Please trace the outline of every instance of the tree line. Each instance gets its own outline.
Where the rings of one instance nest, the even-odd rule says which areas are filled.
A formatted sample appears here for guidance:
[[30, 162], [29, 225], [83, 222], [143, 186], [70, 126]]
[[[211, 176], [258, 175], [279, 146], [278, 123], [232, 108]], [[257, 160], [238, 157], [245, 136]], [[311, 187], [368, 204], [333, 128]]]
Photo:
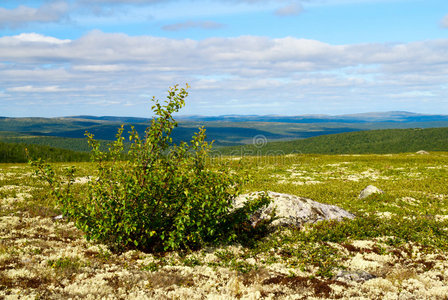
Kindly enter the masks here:
[[20, 143], [10, 143], [0, 142], [0, 163], [24, 163], [29, 161], [26, 151], [27, 148], [30, 158], [34, 159], [38, 158], [42, 158], [46, 161], [53, 162], [64, 162], [69, 161], [76, 162], [89, 161], [90, 154], [86, 152], [80, 152], [64, 149], [40, 145]]
[[221, 147], [216, 149], [220, 154], [227, 155], [274, 155], [295, 153], [300, 154], [377, 154], [396, 153], [415, 152], [420, 150], [433, 151], [448, 151], [448, 127], [442, 128], [432, 128], [422, 129], [418, 128], [410, 129], [396, 129], [372, 130], [319, 136], [305, 139], [282, 142], [270, 142], [260, 147], [256, 145], [251, 145], [232, 147]]

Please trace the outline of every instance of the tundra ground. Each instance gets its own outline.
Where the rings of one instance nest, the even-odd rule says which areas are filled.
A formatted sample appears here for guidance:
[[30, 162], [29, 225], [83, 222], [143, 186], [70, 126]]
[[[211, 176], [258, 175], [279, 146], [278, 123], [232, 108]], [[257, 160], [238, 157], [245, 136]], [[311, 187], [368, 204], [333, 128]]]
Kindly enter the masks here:
[[[319, 202], [337, 205], [357, 215], [357, 219], [340, 222], [323, 222], [298, 229], [286, 228], [247, 245], [232, 245], [198, 250], [151, 254], [133, 250], [122, 253], [113, 253], [105, 246], [86, 241], [81, 233], [70, 221], [53, 219], [59, 212], [52, 199], [47, 196], [47, 188], [34, 177], [31, 168], [25, 164], [0, 164], [0, 299], [99, 299], [306, 299], [446, 299], [448, 292], [448, 167], [448, 153], [434, 153], [426, 155], [409, 154], [379, 155], [303, 155], [246, 157], [241, 159], [215, 158], [228, 161], [239, 172], [248, 172], [253, 179], [244, 188], [245, 192], [268, 190], [307, 197]], [[77, 163], [78, 172], [77, 188], [81, 191], [90, 177], [95, 175], [92, 164]], [[359, 192], [368, 185], [375, 185], [386, 193], [358, 199]], [[61, 168], [69, 164], [57, 164]]]

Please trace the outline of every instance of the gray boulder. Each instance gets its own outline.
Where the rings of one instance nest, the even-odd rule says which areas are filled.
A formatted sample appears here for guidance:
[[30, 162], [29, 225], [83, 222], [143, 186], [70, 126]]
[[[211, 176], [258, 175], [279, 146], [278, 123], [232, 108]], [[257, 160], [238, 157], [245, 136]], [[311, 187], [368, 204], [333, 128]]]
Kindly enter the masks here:
[[[312, 200], [308, 198], [300, 197], [288, 194], [283, 194], [269, 191], [268, 194], [272, 201], [267, 207], [259, 210], [252, 219], [252, 226], [262, 220], [269, 219], [272, 212], [275, 208], [276, 215], [278, 219], [273, 221], [272, 225], [276, 227], [279, 226], [288, 226], [299, 227], [306, 223], [314, 223], [323, 220], [341, 220], [345, 218], [353, 219], [355, 216], [341, 208], [334, 205], [323, 204]], [[252, 193], [241, 195], [235, 199], [234, 208], [242, 207], [247, 200], [256, 198], [261, 192]]]
[[385, 192], [382, 190], [372, 185], [367, 186], [364, 190], [362, 190], [359, 196], [359, 199], [363, 199], [371, 195], [376, 193], [380, 193], [381, 194]]

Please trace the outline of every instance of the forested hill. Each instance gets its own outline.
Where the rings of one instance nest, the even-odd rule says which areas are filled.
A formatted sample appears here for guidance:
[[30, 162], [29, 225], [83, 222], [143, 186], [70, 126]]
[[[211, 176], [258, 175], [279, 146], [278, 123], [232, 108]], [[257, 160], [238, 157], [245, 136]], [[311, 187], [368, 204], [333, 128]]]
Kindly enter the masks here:
[[63, 149], [40, 145], [36, 145], [20, 143], [8, 143], [0, 142], [0, 163], [21, 163], [28, 162], [28, 160], [25, 149], [27, 149], [30, 157], [34, 159], [41, 158], [47, 161], [52, 162], [61, 162], [70, 161], [74, 162], [78, 161], [89, 161], [90, 154], [85, 152], [79, 152]]
[[[173, 132], [173, 139], [177, 144], [181, 141], [189, 141], [200, 126], [205, 126], [208, 141], [214, 140], [216, 146], [236, 146], [246, 144], [250, 144], [255, 136], [262, 135], [270, 141], [281, 141], [301, 139], [323, 135], [360, 131], [382, 129], [426, 128], [448, 127], [448, 115], [428, 115], [405, 112], [384, 112], [334, 116], [318, 115], [286, 116], [257, 116], [237, 115], [209, 117], [205, 116], [175, 116], [179, 123]], [[126, 137], [132, 124], [141, 136], [150, 124], [151, 119], [143, 118], [108, 116], [99, 117], [93, 116], [74, 116], [58, 118], [0, 118], [0, 140], [4, 142], [18, 143], [39, 144], [79, 151], [89, 150], [85, 137], [86, 130], [95, 135], [95, 139], [113, 141], [118, 129], [124, 123], [124, 136]]]
[[[329, 154], [414, 152], [423, 149], [429, 151], [448, 151], [448, 116], [440, 115], [425, 115], [402, 112], [390, 112], [335, 116], [299, 116], [293, 117], [271, 116], [224, 116], [211, 118], [193, 116], [180, 118], [179, 125], [173, 132], [173, 139], [176, 144], [182, 141], [190, 141], [192, 136], [200, 126], [205, 126], [208, 140], [215, 140], [215, 149], [221, 154], [265, 154], [314, 153]], [[80, 116], [63, 118], [0, 118], [0, 141], [11, 145], [2, 145], [2, 161], [18, 162], [25, 161], [24, 144], [45, 145], [48, 148], [27, 148], [32, 149], [53, 161], [72, 160], [84, 160], [86, 153], [66, 152], [62, 149], [89, 152], [90, 148], [84, 135], [86, 131], [94, 134], [96, 139], [100, 140], [104, 151], [115, 137], [118, 126], [125, 124], [125, 137], [133, 124], [142, 136], [149, 123], [150, 119], [126, 117], [107, 117]], [[251, 146], [253, 140], [261, 137], [261, 145]], [[22, 146], [12, 145], [18, 143]]]
[[219, 153], [227, 155], [276, 154], [308, 153], [323, 154], [381, 154], [392, 153], [415, 152], [420, 150], [433, 151], [448, 151], [448, 127], [442, 128], [412, 129], [394, 129], [362, 131], [318, 136], [300, 140], [281, 142], [273, 142], [262, 145], [250, 145], [234, 147], [221, 147], [216, 149]]
[[[346, 133], [325, 135], [299, 140], [280, 142], [273, 142], [265, 144], [227, 147], [215, 147], [213, 155], [217, 154], [228, 155], [242, 155], [297, 154], [303, 153], [324, 154], [381, 154], [392, 153], [415, 152], [420, 150], [433, 151], [448, 151], [448, 127], [442, 128], [414, 129], [396, 129], [361, 131]], [[89, 161], [89, 153], [73, 151], [46, 146], [38, 145], [32, 145], [21, 143], [6, 143], [0, 142], [0, 162], [25, 162], [28, 160], [24, 149], [27, 148], [32, 158], [36, 158], [40, 157], [48, 161], [58, 162], [59, 161]]]

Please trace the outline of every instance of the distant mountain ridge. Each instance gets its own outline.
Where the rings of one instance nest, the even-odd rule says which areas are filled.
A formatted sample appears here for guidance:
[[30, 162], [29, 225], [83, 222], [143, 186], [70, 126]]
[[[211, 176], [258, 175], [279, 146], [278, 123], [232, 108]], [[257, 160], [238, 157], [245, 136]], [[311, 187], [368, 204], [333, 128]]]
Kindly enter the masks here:
[[[332, 115], [320, 114], [289, 115], [243, 115], [235, 114], [211, 116], [207, 115], [178, 115], [174, 117], [180, 121], [219, 121], [242, 122], [298, 122], [302, 123], [315, 122], [345, 122], [349, 123], [356, 122], [398, 122], [441, 121], [448, 121], [448, 115], [440, 114], [426, 114], [403, 111], [389, 111], [385, 112], [372, 112], [349, 114]], [[96, 121], [102, 121], [132, 123], [146, 123], [150, 122], [152, 118], [125, 116], [103, 116], [81, 115], [76, 115], [72, 116], [67, 116], [47, 118], [39, 117], [12, 117], [0, 116], [0, 119], [27, 119], [34, 120], [45, 119], [49, 120], [62, 119], [76, 119]]]
[[[391, 111], [387, 112], [372, 112], [352, 114], [330, 115], [323, 115], [319, 114], [313, 115], [299, 115], [293, 116], [271, 115], [239, 115], [235, 114], [227, 115], [210, 116], [196, 115], [181, 115], [175, 117], [180, 121], [212, 121], [245, 122], [272, 122], [295, 123], [308, 123], [333, 122], [355, 123], [378, 122], [418, 122], [441, 121], [448, 121], [448, 115], [436, 114], [425, 114], [403, 111]], [[83, 115], [77, 116], [62, 117], [64, 118], [109, 121], [131, 123], [142, 123], [149, 122], [151, 118], [124, 117], [114, 116], [92, 116]]]

